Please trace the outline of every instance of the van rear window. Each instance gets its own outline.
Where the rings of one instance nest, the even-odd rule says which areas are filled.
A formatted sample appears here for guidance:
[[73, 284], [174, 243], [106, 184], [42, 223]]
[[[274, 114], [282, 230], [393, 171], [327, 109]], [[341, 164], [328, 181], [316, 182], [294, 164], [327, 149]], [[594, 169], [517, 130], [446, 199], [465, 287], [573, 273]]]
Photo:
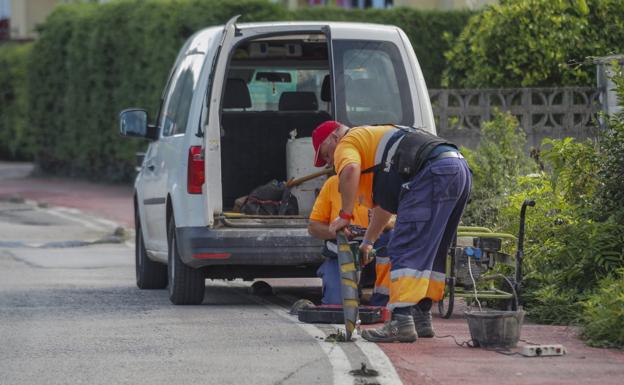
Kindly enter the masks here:
[[334, 40], [333, 47], [335, 62], [337, 111], [336, 115], [339, 120], [351, 126], [386, 123], [411, 125], [413, 121], [412, 103], [406, 74], [399, 50], [392, 42], [384, 41]]
[[[328, 73], [328, 69], [318, 69], [290, 67], [237, 66], [229, 70], [228, 79], [239, 79], [238, 81], [245, 82], [248, 90], [251, 103], [250, 107], [245, 106], [245, 111], [269, 111], [292, 110], [317, 111], [329, 111], [329, 104], [321, 99], [321, 95], [323, 80]], [[224, 106], [224, 110], [235, 110], [243, 108], [235, 103]]]

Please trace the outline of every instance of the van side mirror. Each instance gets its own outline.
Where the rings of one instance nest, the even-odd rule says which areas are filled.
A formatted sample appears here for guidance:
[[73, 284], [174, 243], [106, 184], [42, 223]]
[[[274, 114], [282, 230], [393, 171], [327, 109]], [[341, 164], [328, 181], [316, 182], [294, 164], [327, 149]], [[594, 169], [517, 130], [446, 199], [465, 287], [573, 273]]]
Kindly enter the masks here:
[[157, 138], [157, 127], [147, 124], [148, 116], [146, 111], [141, 109], [125, 109], [120, 114], [120, 133], [122, 136], [133, 137], [139, 137], [154, 140]]

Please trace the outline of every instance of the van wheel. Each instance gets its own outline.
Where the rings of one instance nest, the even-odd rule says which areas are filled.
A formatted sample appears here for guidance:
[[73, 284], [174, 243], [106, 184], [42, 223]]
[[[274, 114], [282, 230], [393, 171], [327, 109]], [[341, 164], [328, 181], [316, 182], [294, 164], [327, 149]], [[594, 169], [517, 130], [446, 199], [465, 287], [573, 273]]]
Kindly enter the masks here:
[[169, 242], [168, 253], [168, 284], [169, 298], [172, 303], [176, 305], [198, 305], [203, 302], [205, 287], [205, 277], [203, 271], [191, 268], [184, 264], [181, 259], [177, 247], [174, 218], [169, 221], [168, 232], [168, 238]]
[[135, 260], [136, 282], [139, 289], [164, 289], [167, 285], [167, 268], [164, 264], [150, 260], [147, 254], [143, 238], [140, 220], [137, 215], [135, 222], [136, 223], [135, 246]]

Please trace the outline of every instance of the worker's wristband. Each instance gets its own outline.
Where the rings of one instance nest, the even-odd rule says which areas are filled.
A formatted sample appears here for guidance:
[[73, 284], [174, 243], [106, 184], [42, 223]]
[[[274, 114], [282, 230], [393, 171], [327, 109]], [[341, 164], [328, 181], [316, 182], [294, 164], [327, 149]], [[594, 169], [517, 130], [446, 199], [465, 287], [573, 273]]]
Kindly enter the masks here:
[[339, 217], [346, 220], [350, 220], [354, 219], [354, 218], [353, 214], [349, 214], [345, 212], [345, 211], [341, 209], [339, 212]]
[[361, 243], [361, 244], [366, 245], [368, 245], [373, 246], [374, 242], [366, 239], [363, 239]]

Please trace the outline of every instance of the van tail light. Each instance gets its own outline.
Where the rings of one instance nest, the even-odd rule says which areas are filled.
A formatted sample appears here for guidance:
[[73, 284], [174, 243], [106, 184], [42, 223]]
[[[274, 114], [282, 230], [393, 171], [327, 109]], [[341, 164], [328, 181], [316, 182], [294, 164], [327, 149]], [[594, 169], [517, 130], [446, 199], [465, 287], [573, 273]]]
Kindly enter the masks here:
[[201, 146], [191, 146], [189, 149], [188, 163], [188, 167], [187, 190], [189, 194], [202, 194], [202, 186], [205, 182], [204, 159]]

